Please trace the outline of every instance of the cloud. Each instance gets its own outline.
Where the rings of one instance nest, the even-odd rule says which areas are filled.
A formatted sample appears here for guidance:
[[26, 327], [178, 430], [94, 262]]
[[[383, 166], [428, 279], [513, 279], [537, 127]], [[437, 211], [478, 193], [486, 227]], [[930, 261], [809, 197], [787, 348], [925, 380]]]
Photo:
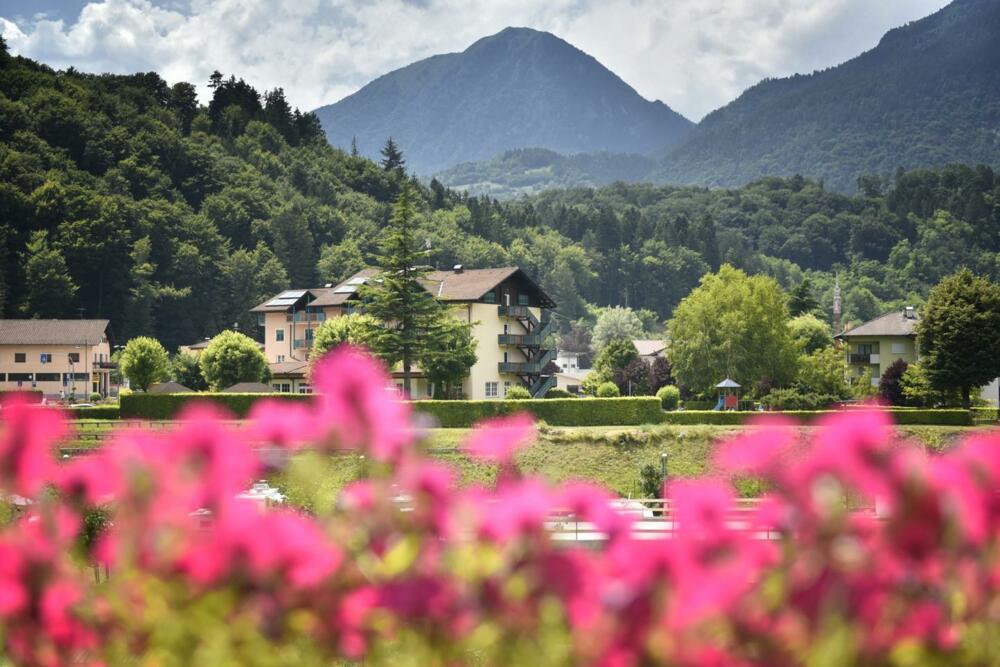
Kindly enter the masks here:
[[647, 98], [660, 99], [694, 120], [728, 101], [761, 79], [832, 66], [874, 46], [887, 29], [927, 15], [946, 4], [946, 0], [657, 0], [298, 0], [294, 2], [266, 2], [259, 0], [196, 0], [152, 3], [148, 0], [101, 0], [86, 4], [75, 20], [53, 20], [41, 11], [29, 19], [0, 14], [0, 28], [12, 51], [60, 68], [71, 66], [87, 72], [159, 71], [168, 81], [188, 80], [203, 86], [214, 69], [244, 77], [260, 89], [282, 86], [293, 103], [306, 109], [336, 101], [381, 74], [432, 54], [462, 50], [474, 41], [512, 24], [551, 31], [597, 58]]

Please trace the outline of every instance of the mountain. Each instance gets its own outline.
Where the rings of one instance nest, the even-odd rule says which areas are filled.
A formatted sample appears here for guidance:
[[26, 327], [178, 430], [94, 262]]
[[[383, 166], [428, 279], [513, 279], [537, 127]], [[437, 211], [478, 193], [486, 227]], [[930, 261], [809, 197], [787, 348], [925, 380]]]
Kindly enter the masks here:
[[501, 199], [534, 194], [553, 188], [600, 187], [617, 181], [630, 182], [642, 181], [659, 164], [653, 158], [637, 154], [595, 153], [583, 153], [567, 156], [543, 148], [527, 148], [508, 151], [488, 161], [465, 162], [438, 173], [435, 177], [445, 186], [478, 195], [485, 195]]
[[859, 174], [892, 174], [899, 168], [929, 167], [955, 162], [1000, 165], [1000, 3], [996, 0], [957, 0], [935, 14], [888, 32], [875, 48], [837, 67], [807, 75], [763, 81], [726, 106], [707, 116], [684, 143], [667, 153], [663, 166], [652, 177], [661, 182], [730, 186], [743, 184], [768, 175], [802, 175], [823, 180], [829, 189], [852, 190]]
[[410, 171], [426, 176], [463, 162], [489, 159], [511, 149], [539, 147], [566, 154], [605, 151], [615, 153], [652, 153], [667, 149], [684, 137], [693, 124], [661, 102], [645, 100], [631, 87], [589, 55], [551, 34], [525, 28], [509, 28], [476, 42], [462, 52], [434, 56], [386, 74], [341, 101], [315, 110], [332, 145], [347, 148], [355, 137], [361, 153], [375, 158], [387, 137], [392, 136], [404, 152]]

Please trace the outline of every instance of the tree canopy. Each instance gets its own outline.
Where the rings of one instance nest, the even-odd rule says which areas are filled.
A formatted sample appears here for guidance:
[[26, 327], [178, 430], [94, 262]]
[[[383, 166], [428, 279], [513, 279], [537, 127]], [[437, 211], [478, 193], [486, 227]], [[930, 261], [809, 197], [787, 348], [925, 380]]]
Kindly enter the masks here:
[[140, 391], [146, 392], [150, 386], [167, 378], [169, 373], [169, 357], [167, 352], [160, 342], [153, 338], [140, 336], [129, 340], [125, 346], [119, 359], [121, 373], [128, 379], [131, 386]]
[[228, 329], [215, 336], [198, 358], [202, 374], [212, 390], [218, 391], [242, 382], [267, 382], [270, 378], [270, 372], [266, 358], [255, 341], [243, 334]]

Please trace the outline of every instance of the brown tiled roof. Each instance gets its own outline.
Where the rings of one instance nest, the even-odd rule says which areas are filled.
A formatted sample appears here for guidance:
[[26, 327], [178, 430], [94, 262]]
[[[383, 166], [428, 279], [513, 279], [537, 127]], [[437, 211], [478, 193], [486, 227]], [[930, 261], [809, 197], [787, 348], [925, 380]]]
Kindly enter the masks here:
[[883, 315], [842, 333], [837, 338], [845, 338], [867, 336], [912, 336], [916, 335], [915, 328], [919, 318], [915, 310], [912, 317], [907, 317], [904, 310], [898, 310]]
[[34, 344], [51, 345], [94, 345], [101, 342], [109, 323], [108, 319], [0, 319], [0, 345], [30, 345]]
[[158, 383], [149, 387], [147, 393], [154, 394], [192, 393], [191, 389], [179, 383], [172, 381]]
[[437, 298], [443, 301], [474, 301], [479, 299], [487, 292], [520, 270], [516, 267], [502, 267], [483, 269], [465, 269], [461, 271], [434, 271], [427, 274], [428, 290]]

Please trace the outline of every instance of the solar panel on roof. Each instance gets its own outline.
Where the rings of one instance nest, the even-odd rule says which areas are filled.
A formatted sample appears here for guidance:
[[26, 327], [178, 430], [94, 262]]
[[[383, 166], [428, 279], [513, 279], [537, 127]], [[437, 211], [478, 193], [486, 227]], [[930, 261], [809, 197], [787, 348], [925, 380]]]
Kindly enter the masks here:
[[283, 292], [279, 295], [279, 298], [300, 298], [306, 294], [306, 290], [291, 290]]
[[362, 285], [367, 282], [367, 278], [361, 277], [357, 277], [348, 281], [347, 285]]
[[265, 306], [269, 307], [286, 306], [292, 305], [299, 300], [296, 298], [283, 298], [279, 297], [271, 300]]

